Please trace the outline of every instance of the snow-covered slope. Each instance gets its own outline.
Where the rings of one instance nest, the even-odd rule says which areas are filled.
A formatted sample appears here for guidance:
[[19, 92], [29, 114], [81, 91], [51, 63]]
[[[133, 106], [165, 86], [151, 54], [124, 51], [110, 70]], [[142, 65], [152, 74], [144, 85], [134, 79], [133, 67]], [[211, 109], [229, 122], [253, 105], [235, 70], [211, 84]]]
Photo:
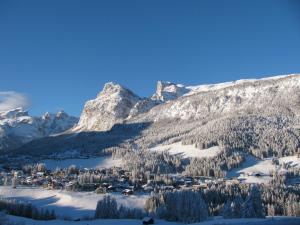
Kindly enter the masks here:
[[[231, 114], [237, 111], [249, 112], [255, 110], [260, 110], [264, 111], [281, 103], [288, 104], [292, 103], [292, 112], [296, 110], [299, 111], [300, 105], [295, 104], [300, 96], [300, 75], [292, 75], [282, 76], [260, 79], [241, 80], [237, 81], [211, 85], [189, 86], [167, 82], [158, 81], [155, 94], [150, 98], [140, 98], [127, 89], [118, 84], [112, 83], [107, 83], [95, 100], [91, 100], [87, 102], [81, 115], [77, 130], [97, 130], [95, 131], [109, 130], [114, 124], [126, 121], [157, 121], [167, 119], [202, 119], [208, 117], [215, 117], [218, 115]], [[271, 106], [266, 108], [266, 102]]]
[[[56, 215], [57, 215], [61, 218], [67, 216], [73, 219], [82, 218], [86, 216], [90, 217], [94, 217], [94, 210], [96, 209], [97, 201], [102, 199], [105, 194], [97, 194], [94, 192], [70, 192], [62, 190], [49, 190], [37, 188], [21, 188], [13, 189], [10, 187], [0, 186], [0, 198], [13, 198], [17, 200], [28, 201], [32, 202], [33, 205], [40, 208], [47, 208], [51, 210], [55, 210]], [[119, 193], [110, 193], [116, 199], [118, 203], [131, 208], [143, 208], [145, 200], [148, 196], [143, 194], [139, 195], [129, 196], [125, 196]]]
[[[198, 223], [193, 223], [193, 225], [259, 225], [298, 225], [300, 222], [300, 217], [284, 217], [276, 216], [274, 217], [268, 217], [264, 219], [254, 218], [245, 218], [229, 219], [225, 219], [217, 217], [215, 218], [211, 218], [207, 221], [202, 222]], [[105, 225], [138, 225], [142, 224], [142, 220], [126, 219], [104, 219], [90, 220], [88, 221], [84, 220], [78, 221], [56, 220], [44, 221], [28, 219], [27, 218], [12, 216], [7, 216], [11, 221], [18, 224], [22, 224], [25, 222], [26, 225], [100, 225], [98, 224]], [[155, 220], [155, 224], [160, 225], [182, 225], [182, 223], [176, 222], [172, 222], [161, 220]]]
[[186, 86], [186, 87], [189, 91], [186, 95], [191, 95], [196, 93], [209, 91], [218, 90], [224, 88], [226, 88], [231, 87], [235, 85], [249, 83], [265, 81], [269, 81], [276, 80], [290, 76], [291, 76], [295, 75], [293, 74], [289, 75], [282, 75], [264, 78], [258, 79], [243, 79], [235, 81], [221, 83], [213, 84], [208, 84], [192, 86]]
[[55, 114], [53, 114], [48, 112], [44, 114], [40, 120], [42, 121], [42, 130], [45, 136], [53, 134], [57, 134], [59, 133], [67, 130], [74, 126], [78, 121], [78, 118], [71, 116], [70, 116], [66, 113], [63, 111], [59, 111]]
[[5, 112], [0, 112], [0, 150], [9, 149], [17, 147], [21, 145], [34, 139], [44, 137], [50, 135], [59, 133], [69, 129], [77, 123], [78, 119], [74, 117], [67, 115], [65, 112], [61, 111], [55, 114], [46, 113], [41, 117], [33, 117], [28, 114], [28, 112], [20, 108], [19, 108]]
[[[268, 183], [271, 179], [272, 174], [276, 171], [280, 173], [285, 173], [286, 169], [282, 166], [284, 164], [289, 167], [292, 168], [300, 168], [300, 159], [296, 156], [292, 156], [282, 157], [278, 159], [278, 165], [277, 165], [271, 162], [273, 158], [268, 158], [261, 160], [256, 158], [252, 156], [248, 156], [243, 164], [238, 168], [234, 169], [228, 173], [228, 177], [230, 178], [234, 177], [238, 177], [244, 180], [245, 183]], [[254, 176], [258, 174], [260, 175], [258, 176]]]
[[206, 117], [215, 117], [219, 115], [230, 114], [238, 111], [249, 112], [256, 110], [264, 111], [276, 106], [279, 104], [287, 105], [292, 110], [291, 113], [300, 111], [298, 102], [300, 95], [300, 75], [291, 75], [287, 76], [280, 76], [276, 78], [255, 80], [245, 80], [239, 81], [216, 85], [208, 85], [196, 87], [190, 87], [191, 91], [186, 94], [182, 97], [153, 108], [147, 114], [143, 116], [146, 119], [154, 121], [165, 119], [172, 119], [176, 118], [181, 119], [202, 119]]
[[140, 114], [148, 112], [149, 110], [158, 105], [168, 101], [177, 99], [193, 89], [188, 89], [182, 85], [169, 82], [157, 81], [157, 88], [155, 94], [150, 98], [141, 98], [129, 90], [120, 85], [113, 82], [106, 83], [103, 89], [94, 100], [87, 101], [85, 105], [78, 124], [72, 131], [104, 131], [109, 130], [117, 123], [123, 123], [127, 119], [133, 118]]
[[[254, 152], [259, 155], [272, 152], [279, 157], [283, 156], [294, 155], [300, 145], [298, 138], [300, 134], [300, 75], [294, 74], [290, 75], [253, 80], [245, 80], [211, 85], [189, 86], [179, 85], [168, 82], [158, 82], [156, 93], [150, 98], [141, 98], [119, 84], [111, 83], [106, 84], [96, 99], [88, 101], [85, 105], [78, 124], [70, 131], [68, 137], [61, 136], [54, 139], [37, 141], [21, 148], [26, 151], [33, 150], [37, 153], [43, 151], [48, 152], [57, 150], [62, 151], [74, 149], [88, 151], [101, 150], [108, 147], [114, 147], [131, 148], [131, 146], [143, 148], [151, 148], [158, 145], [179, 142], [200, 147], [207, 149], [212, 146], [220, 146], [227, 149], [241, 149]], [[72, 131], [77, 134], [72, 136]]]
[[164, 102], [167, 101], [176, 99], [181, 96], [188, 93], [191, 89], [186, 88], [184, 85], [171, 83], [172, 82], [166, 82], [158, 81], [157, 84], [156, 92], [151, 98], [152, 100], [156, 100]]
[[116, 166], [121, 166], [122, 164], [122, 160], [120, 159], [115, 159], [110, 156], [99, 156], [101, 157], [89, 158], [83, 158], [85, 159], [80, 158], [62, 159], [59, 160], [55, 159], [47, 159], [40, 162], [45, 163], [47, 169], [55, 170], [57, 168], [67, 168], [72, 165], [76, 165], [77, 167], [81, 169], [86, 168], [98, 169], [105, 168], [110, 168]]
[[214, 146], [206, 149], [199, 149], [197, 148], [193, 145], [183, 145], [183, 144], [179, 142], [176, 142], [171, 144], [165, 145], [159, 145], [149, 149], [152, 151], [159, 151], [157, 152], [165, 151], [169, 152], [172, 155], [180, 155], [184, 158], [192, 157], [199, 158], [207, 157], [209, 158], [214, 157], [220, 153], [222, 151], [221, 150], [218, 146]]

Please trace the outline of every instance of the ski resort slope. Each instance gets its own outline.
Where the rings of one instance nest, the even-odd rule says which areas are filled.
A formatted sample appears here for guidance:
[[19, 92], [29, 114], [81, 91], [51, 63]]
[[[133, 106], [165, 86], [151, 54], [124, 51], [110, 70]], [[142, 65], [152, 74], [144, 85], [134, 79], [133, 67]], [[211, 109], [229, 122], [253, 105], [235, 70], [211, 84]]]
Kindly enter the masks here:
[[[24, 223], [27, 225], [100, 225], [98, 224], [105, 225], [142, 225], [142, 220], [120, 219], [102, 219], [83, 221], [66, 221], [62, 220], [44, 221], [40, 221], [19, 217], [11, 216], [7, 216], [11, 221], [17, 223]], [[300, 224], [300, 218], [290, 217], [274, 217], [272, 218], [271, 217], [264, 219], [258, 219], [254, 218], [248, 219], [232, 219], [212, 218], [209, 220], [199, 223], [194, 223], [194, 225], [233, 225], [231, 224], [238, 225], [275, 225], [296, 225]], [[182, 225], [182, 223], [173, 222], [169, 222], [161, 220], [155, 220], [155, 224], [160, 225]]]
[[217, 155], [221, 152], [220, 148], [218, 146], [214, 146], [206, 149], [200, 149], [196, 148], [194, 145], [184, 145], [180, 142], [175, 142], [177, 143], [174, 143], [166, 145], [159, 145], [149, 149], [152, 151], [159, 151], [157, 152], [167, 151], [172, 155], [178, 155], [176, 154], [182, 155], [183, 158], [194, 157], [198, 158], [209, 157], [207, 158], [213, 157]]

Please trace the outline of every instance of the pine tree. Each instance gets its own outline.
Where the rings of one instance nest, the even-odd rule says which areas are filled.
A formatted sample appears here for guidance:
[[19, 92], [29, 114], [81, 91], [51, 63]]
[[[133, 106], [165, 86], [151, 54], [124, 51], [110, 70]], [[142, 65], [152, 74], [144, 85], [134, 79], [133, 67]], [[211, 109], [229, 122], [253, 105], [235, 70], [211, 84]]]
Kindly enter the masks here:
[[17, 187], [18, 182], [17, 178], [13, 177], [12, 180], [12, 187], [15, 188]]
[[196, 192], [192, 191], [176, 191], [170, 192], [161, 193], [160, 196], [151, 196], [146, 202], [146, 209], [148, 213], [152, 213], [155, 210], [156, 215], [162, 218], [173, 221], [178, 221], [188, 223], [204, 221], [208, 215], [207, 207], [202, 197], [201, 193]]
[[228, 200], [224, 205], [222, 211], [222, 216], [225, 218], [232, 218], [232, 211], [231, 206], [232, 202]]
[[0, 212], [0, 225], [7, 225], [8, 224], [8, 220], [5, 213], [4, 212]]
[[251, 189], [249, 194], [246, 199], [243, 208], [243, 217], [248, 218], [264, 218], [265, 216], [264, 208], [262, 202], [261, 195], [260, 191], [256, 185], [253, 185]]
[[275, 209], [273, 204], [268, 204], [267, 208], [268, 212], [268, 216], [275, 216]]
[[241, 218], [242, 216], [242, 211], [243, 201], [240, 195], [237, 195], [233, 201], [227, 201], [222, 210], [222, 214], [224, 218]]
[[52, 220], [56, 219], [55, 211], [53, 210], [51, 210], [50, 219]]
[[235, 218], [241, 218], [242, 216], [242, 214], [243, 200], [240, 194], [236, 196], [231, 205], [232, 213], [232, 217]]
[[118, 209], [116, 199], [111, 197], [110, 195], [106, 195], [103, 199], [98, 201], [95, 213], [95, 218], [107, 218], [114, 219], [118, 218]]

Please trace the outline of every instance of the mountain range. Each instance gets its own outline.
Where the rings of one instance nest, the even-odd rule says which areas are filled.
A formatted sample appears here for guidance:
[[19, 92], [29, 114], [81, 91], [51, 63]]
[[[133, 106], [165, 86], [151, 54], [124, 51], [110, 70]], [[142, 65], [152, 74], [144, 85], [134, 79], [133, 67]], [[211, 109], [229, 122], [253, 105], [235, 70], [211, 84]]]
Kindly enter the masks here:
[[57, 112], [56, 114], [52, 114], [48, 112], [40, 117], [34, 117], [29, 115], [27, 111], [25, 111], [21, 108], [17, 108], [4, 112], [0, 112], [0, 150], [10, 150], [18, 147], [25, 143], [29, 142], [33, 140], [51, 135], [57, 134], [71, 128], [78, 122], [78, 118], [71, 116], [62, 111]]
[[186, 144], [192, 144], [201, 149], [213, 146], [220, 146], [227, 151], [243, 150], [260, 157], [265, 157], [271, 155], [282, 156], [295, 154], [298, 150], [300, 130], [300, 75], [295, 74], [260, 79], [242, 80], [217, 84], [193, 86], [189, 86], [159, 81], [155, 93], [150, 97], [146, 98], [140, 97], [128, 89], [114, 82], [107, 83], [95, 99], [86, 102], [79, 120], [62, 112], [55, 115], [47, 114], [39, 118], [30, 117], [27, 112], [18, 109], [0, 114], [1, 144], [1, 150], [9, 149], [18, 154], [45, 155], [69, 151], [77, 151], [81, 154], [90, 153], [97, 153], [107, 149], [124, 149], [141, 148], [146, 149], [158, 145], [179, 142]]

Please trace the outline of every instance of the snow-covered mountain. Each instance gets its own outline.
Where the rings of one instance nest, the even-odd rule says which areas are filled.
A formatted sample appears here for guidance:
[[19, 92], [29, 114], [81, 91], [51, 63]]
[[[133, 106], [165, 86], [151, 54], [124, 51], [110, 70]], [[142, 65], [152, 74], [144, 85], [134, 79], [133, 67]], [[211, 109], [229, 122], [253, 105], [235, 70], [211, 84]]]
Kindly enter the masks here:
[[[187, 86], [158, 81], [156, 93], [150, 98], [141, 98], [127, 89], [118, 84], [112, 83], [105, 84], [103, 91], [99, 94], [95, 100], [91, 100], [86, 103], [76, 130], [88, 130], [92, 131], [109, 130], [114, 124], [132, 121], [157, 121], [167, 119], [193, 119], [202, 120], [205, 118], [213, 118], [219, 115], [231, 114], [234, 112], [244, 113], [256, 110], [263, 112], [280, 104], [282, 106], [286, 104], [295, 103], [294, 105], [289, 105], [290, 113], [294, 111], [298, 112], [300, 108], [297, 104], [300, 87], [300, 75], [289, 75], [253, 80], [242, 80], [218, 84], [194, 86]], [[281, 110], [285, 110], [280, 106]]]
[[77, 123], [78, 119], [69, 115], [62, 111], [57, 112], [56, 114], [46, 113], [41, 117], [33, 117], [28, 114], [28, 112], [20, 108], [4, 112], [0, 112], [0, 149], [10, 149], [18, 147], [23, 144], [37, 138], [41, 138], [50, 135], [60, 133], [68, 129], [69, 129]]
[[[165, 190], [161, 193], [177, 195], [169, 198], [169, 205], [188, 205], [191, 210], [194, 205], [199, 205], [201, 211], [206, 210], [204, 218], [217, 212], [226, 218], [233, 216], [232, 205], [239, 201], [239, 217], [264, 217], [264, 208], [267, 208], [269, 215], [274, 215], [276, 205], [284, 215], [296, 215], [297, 205], [289, 205], [290, 202], [299, 202], [298, 191], [300, 161], [299, 157], [300, 147], [300, 75], [289, 75], [257, 80], [244, 80], [211, 85], [187, 86], [158, 81], [156, 93], [149, 98], [142, 98], [117, 83], [107, 83], [95, 99], [88, 101], [85, 105], [79, 121], [75, 126], [61, 134], [49, 135], [69, 128], [68, 117], [63, 111], [55, 115], [47, 113], [40, 118], [30, 117], [27, 112], [18, 109], [0, 114], [1, 127], [10, 141], [24, 141], [33, 140], [10, 152], [0, 159], [14, 162], [21, 157], [26, 162], [33, 163], [37, 161], [46, 163], [47, 169], [60, 167], [67, 168], [74, 164], [79, 168], [91, 167], [98, 168], [120, 166], [123, 171], [132, 171], [128, 178], [129, 182], [139, 179], [143, 188], [159, 181], [161, 185], [149, 188], [154, 189], [162, 189], [167, 185], [177, 192]], [[99, 173], [80, 169], [79, 175], [64, 182], [65, 187], [71, 183], [77, 183], [79, 193], [86, 184], [90, 186], [91, 181], [100, 183], [118, 175], [106, 173], [105, 180], [99, 178]], [[146, 209], [150, 206], [167, 208], [164, 201], [159, 201], [168, 195], [153, 195], [140, 205]], [[24, 196], [19, 195], [21, 187], [13, 194], [23, 198], [37, 194], [29, 189]], [[59, 207], [58, 213], [65, 207], [72, 211], [72, 202]], [[11, 188], [4, 187], [2, 191], [6, 195], [11, 195]], [[222, 197], [217, 202], [211, 197], [212, 193]], [[196, 187], [205, 188], [204, 192], [191, 191]], [[138, 197], [150, 196], [143, 191], [139, 191]], [[194, 198], [202, 198], [202, 194], [206, 194], [202, 200], [197, 202], [190, 201]], [[236, 194], [235, 200], [231, 201], [233, 190]], [[185, 203], [181, 198], [189, 199], [189, 204]], [[91, 195], [87, 206], [93, 203]], [[103, 209], [97, 206], [96, 213]], [[110, 196], [121, 196], [118, 192]], [[104, 163], [109, 156], [110, 162]], [[71, 173], [69, 169], [65, 169], [66, 173]], [[248, 196], [241, 197], [249, 191]], [[81, 198], [88, 198], [81, 194]], [[121, 185], [125, 184], [119, 179]], [[253, 206], [257, 209], [255, 214]], [[9, 137], [10, 132], [14, 135]]]
[[111, 82], [104, 85], [103, 89], [94, 100], [87, 101], [85, 105], [78, 124], [74, 129], [74, 131], [85, 131], [89, 130], [98, 131], [103, 131], [111, 129], [114, 124], [118, 123], [122, 123], [128, 116], [131, 110], [134, 106], [140, 99], [139, 97], [129, 90], [116, 83]]
[[156, 92], [155, 93], [151, 98], [152, 100], [156, 100], [164, 102], [176, 99], [181, 96], [189, 92], [191, 90], [180, 84], [175, 84], [170, 82], [166, 82], [158, 81], [157, 84]]
[[192, 87], [186, 87], [186, 90], [191, 90], [183, 95], [183, 96], [172, 101], [167, 102], [151, 109], [147, 114], [140, 116], [144, 119], [155, 121], [166, 119], [193, 119], [202, 120], [206, 118], [214, 118], [237, 112], [242, 113], [249, 113], [254, 111], [259, 112], [269, 111], [271, 113], [275, 107], [274, 113], [278, 110], [289, 110], [284, 113], [298, 113], [300, 109], [298, 104], [300, 91], [300, 75], [290, 75], [254, 80], [243, 80], [213, 85], [204, 85]]
[[66, 133], [70, 136], [66, 137], [61, 135], [51, 139], [42, 139], [21, 147], [19, 151], [30, 151], [39, 153], [48, 149], [60, 151], [70, 150], [93, 151], [100, 151], [108, 147], [137, 148], [151, 148], [159, 144], [180, 142], [194, 145], [198, 148], [208, 148], [214, 146], [221, 146], [226, 149], [243, 149], [257, 155], [274, 153], [276, 155], [287, 156], [295, 153], [300, 146], [298, 138], [300, 134], [300, 74], [287, 75], [255, 80], [243, 80], [218, 84], [194, 86], [179, 85], [168, 82], [158, 82], [155, 94], [147, 99], [139, 97], [131, 91], [115, 83], [107, 83], [96, 99], [88, 101], [85, 105], [78, 124]]
[[72, 131], [103, 131], [110, 130], [114, 124], [123, 123], [126, 119], [133, 118], [140, 114], [147, 112], [152, 108], [159, 104], [161, 104], [176, 99], [193, 90], [191, 87], [187, 88], [183, 85], [166, 82], [158, 81], [156, 91], [151, 98], [142, 98], [133, 93], [133, 92], [122, 86], [113, 82], [106, 83], [103, 89], [94, 100], [87, 101], [82, 112], [78, 125]]

